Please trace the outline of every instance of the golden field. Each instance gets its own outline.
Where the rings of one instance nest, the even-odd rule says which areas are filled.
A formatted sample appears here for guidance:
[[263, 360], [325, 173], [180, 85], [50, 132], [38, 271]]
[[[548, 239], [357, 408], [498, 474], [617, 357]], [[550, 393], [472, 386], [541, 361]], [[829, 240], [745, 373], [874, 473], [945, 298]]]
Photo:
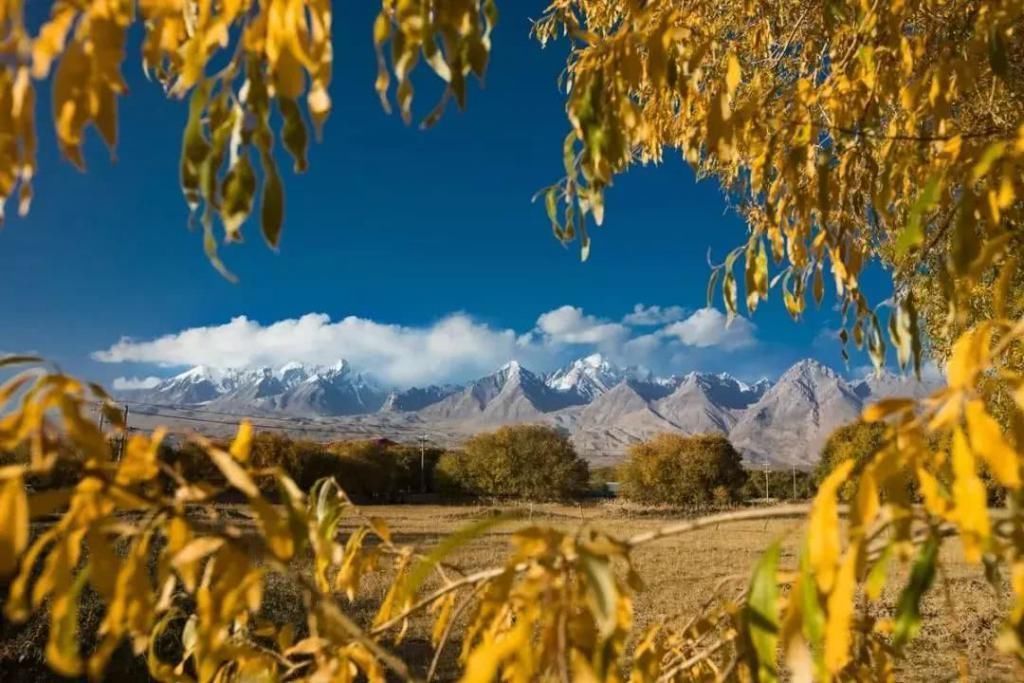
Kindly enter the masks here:
[[[760, 552], [777, 538], [783, 543], [783, 568], [795, 566], [801, 523], [797, 520], [731, 522], [638, 547], [633, 559], [647, 586], [635, 601], [636, 633], [662, 615], [692, 614], [714, 594], [715, 587], [726, 580], [723, 597], [736, 593]], [[999, 681], [1024, 680], [1024, 668], [994, 648], [1001, 613], [1006, 614], [1006, 587], [998, 594], [986, 580], [981, 567], [964, 564], [956, 542], [951, 539], [943, 550], [941, 569], [923, 607], [924, 625], [898, 672], [898, 680], [919, 681], [956, 680]], [[508, 548], [508, 537], [515, 529], [531, 523], [575, 529], [586, 523], [623, 537], [660, 527], [683, 516], [664, 512], [632, 509], [613, 502], [580, 506], [556, 505], [516, 506], [525, 517], [490, 530], [458, 551], [451, 562], [467, 572], [501, 564]], [[396, 543], [427, 548], [442, 536], [480, 518], [508, 508], [482, 506], [396, 505], [367, 507], [365, 512], [388, 520]], [[42, 681], [50, 679], [42, 664], [46, 629], [45, 618], [38, 615], [25, 625], [0, 624], [0, 681]], [[267, 616], [279, 622], [292, 621], [301, 630], [303, 610], [300, 594], [287, 576], [271, 575], [265, 600]], [[424, 673], [433, 655], [428, 640], [428, 616], [416, 619], [398, 651]], [[360, 594], [349, 608], [363, 622], [369, 622], [390, 581], [386, 573], [366, 576]], [[125, 649], [112, 661], [111, 680], [146, 680], [145, 666]], [[86, 650], [101, 615], [101, 605], [87, 596], [81, 615]], [[896, 563], [878, 611], [890, 611], [907, 568]], [[457, 641], [447, 647], [438, 670], [442, 681], [457, 677]], [[222, 505], [221, 514], [243, 528], [249, 523], [239, 508]], [[309, 568], [296, 561], [292, 570], [305, 573]], [[354, 516], [346, 524], [356, 525]]]

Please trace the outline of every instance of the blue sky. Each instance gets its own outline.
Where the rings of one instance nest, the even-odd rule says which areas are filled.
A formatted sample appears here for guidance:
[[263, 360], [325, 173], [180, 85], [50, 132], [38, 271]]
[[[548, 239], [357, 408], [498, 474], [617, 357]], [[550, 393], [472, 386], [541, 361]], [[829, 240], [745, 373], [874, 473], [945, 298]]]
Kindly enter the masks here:
[[[164, 99], [158, 86], [142, 77], [135, 34], [124, 69], [131, 93], [120, 104], [119, 146], [113, 161], [95, 134], [86, 146], [87, 174], [79, 173], [56, 153], [46, 93], [40, 95], [40, 153], [35, 202], [28, 218], [10, 217], [0, 235], [0, 351], [38, 351], [71, 371], [108, 383], [119, 377], [166, 376], [193, 362], [246, 363], [275, 362], [288, 354], [289, 334], [309, 333], [293, 345], [299, 361], [352, 355], [396, 382], [459, 379], [510, 353], [542, 367], [598, 349], [624, 356], [627, 341], [649, 335], [646, 362], [660, 370], [729, 370], [742, 377], [773, 376], [802, 356], [815, 356], [838, 367], [838, 345], [821, 342], [822, 331], [836, 328], [837, 315], [827, 306], [795, 325], [774, 297], [741, 330], [715, 331], [715, 317], [706, 311], [681, 328], [704, 304], [708, 247], [718, 257], [744, 240], [744, 224], [726, 211], [719, 190], [713, 182], [696, 183], [691, 171], [672, 153], [662, 166], [633, 169], [608, 191], [605, 226], [596, 231], [590, 260], [581, 264], [576, 246], [565, 249], [552, 238], [542, 207], [530, 201], [534, 193], [560, 176], [560, 146], [568, 126], [555, 80], [564, 64], [564, 43], [541, 49], [529, 36], [529, 11], [508, 3], [494, 37], [495, 48], [485, 87], [472, 86], [466, 113], [452, 108], [435, 128], [425, 132], [383, 112], [373, 88], [375, 66], [370, 37], [372, 3], [344, 3], [336, 16], [334, 106], [322, 143], [311, 145], [309, 172], [297, 178], [285, 162], [286, 224], [279, 254], [265, 248], [256, 223], [246, 225], [247, 243], [223, 248], [222, 256], [241, 281], [236, 286], [219, 277], [202, 256], [201, 236], [186, 229], [187, 212], [177, 184], [177, 161], [186, 104]], [[629, 325], [622, 320], [638, 304], [662, 306], [662, 325]], [[415, 107], [421, 117], [433, 106], [437, 85], [422, 77]], [[427, 367], [419, 372], [399, 369], [393, 356], [411, 353]], [[389, 345], [384, 361], [371, 353], [380, 345]], [[545, 328], [541, 315], [559, 310]], [[314, 348], [318, 339], [333, 348]], [[467, 362], [453, 360], [464, 350]]]

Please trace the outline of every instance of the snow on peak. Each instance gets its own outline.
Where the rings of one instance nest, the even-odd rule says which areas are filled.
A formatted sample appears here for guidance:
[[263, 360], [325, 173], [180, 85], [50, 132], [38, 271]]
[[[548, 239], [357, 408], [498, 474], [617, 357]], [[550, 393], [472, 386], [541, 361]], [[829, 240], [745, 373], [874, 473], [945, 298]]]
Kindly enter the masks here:
[[514, 360], [510, 360], [498, 369], [498, 373], [517, 374], [521, 371], [522, 367], [518, 361]]
[[205, 365], [198, 365], [182, 373], [171, 378], [167, 382], [176, 383], [197, 383], [205, 381], [217, 384], [224, 378], [224, 372]]

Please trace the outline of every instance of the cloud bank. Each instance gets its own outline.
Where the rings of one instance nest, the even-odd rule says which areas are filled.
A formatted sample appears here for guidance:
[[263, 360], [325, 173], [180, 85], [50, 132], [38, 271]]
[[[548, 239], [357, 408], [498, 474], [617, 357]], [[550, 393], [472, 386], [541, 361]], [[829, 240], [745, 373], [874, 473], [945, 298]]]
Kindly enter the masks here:
[[[110, 347], [93, 353], [93, 359], [106, 363], [139, 363], [167, 369], [203, 365], [224, 368], [276, 366], [293, 361], [315, 364], [330, 364], [341, 358], [393, 385], [406, 386], [464, 380], [487, 374], [512, 358], [538, 370], [548, 370], [572, 358], [598, 350], [619, 363], [644, 365], [659, 370], [673, 370], [665, 366], [678, 363], [689, 352], [726, 352], [756, 344], [754, 324], [740, 317], [726, 327], [725, 316], [712, 309], [701, 309], [686, 317], [682, 308], [638, 305], [619, 322], [594, 315], [570, 304], [540, 314], [532, 328], [521, 332], [486, 325], [465, 313], [453, 313], [425, 326], [396, 325], [353, 316], [334, 321], [324, 313], [313, 313], [265, 324], [240, 315], [223, 324], [190, 328], [151, 339], [122, 338]], [[156, 376], [117, 378], [115, 389], [146, 388], [159, 380]]]

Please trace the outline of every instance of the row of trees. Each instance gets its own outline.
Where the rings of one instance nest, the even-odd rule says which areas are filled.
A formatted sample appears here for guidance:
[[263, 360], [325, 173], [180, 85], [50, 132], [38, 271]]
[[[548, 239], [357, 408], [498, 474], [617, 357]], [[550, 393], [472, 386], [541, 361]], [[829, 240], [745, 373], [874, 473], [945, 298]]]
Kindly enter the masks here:
[[461, 450], [442, 454], [436, 470], [437, 491], [448, 496], [516, 498], [532, 500], [566, 499], [608, 491], [609, 483], [619, 483], [619, 496], [642, 504], [705, 507], [767, 497], [801, 499], [810, 498], [830, 472], [846, 460], [863, 461], [881, 448], [884, 430], [879, 423], [856, 422], [838, 429], [827, 441], [817, 467], [811, 472], [787, 470], [749, 471], [743, 467], [741, 456], [723, 435], [709, 434], [690, 436], [664, 433], [630, 447], [626, 460], [620, 466], [589, 469], [587, 462], [578, 456], [567, 436], [552, 428], [538, 425], [511, 426], [470, 438]]
[[[256, 470], [281, 469], [303, 490], [309, 491], [316, 481], [325, 477], [333, 477], [353, 499], [360, 501], [397, 501], [406, 493], [433, 489], [434, 469], [443, 451], [432, 447], [422, 450], [417, 446], [396, 443], [385, 439], [373, 439], [326, 443], [293, 438], [277, 432], [260, 432], [252, 437], [250, 463]], [[174, 472], [178, 477], [219, 487], [226, 485], [224, 476], [201, 445], [188, 441], [177, 443], [165, 442], [158, 448], [157, 459], [161, 463], [165, 488], [172, 490], [175, 478], [168, 473]], [[27, 484], [35, 490], [68, 488], [82, 478], [84, 463], [72, 450], [62, 453], [55, 466], [47, 473], [28, 477]], [[22, 448], [12, 452], [0, 454], [0, 466], [26, 463], [29, 459], [28, 448]], [[258, 479], [261, 494], [271, 497], [278, 495], [273, 477]], [[113, 443], [112, 451], [118, 453], [121, 444]]]
[[[430, 491], [448, 498], [497, 498], [533, 500], [563, 500], [610, 493], [610, 484], [619, 483], [618, 495], [640, 504], [706, 507], [765, 497], [808, 499], [830, 471], [849, 458], [859, 461], [873, 454], [882, 444], [883, 429], [877, 424], [858, 422], [841, 428], [829, 439], [814, 472], [779, 470], [750, 472], [743, 467], [741, 456], [724, 436], [711, 434], [688, 436], [664, 433], [634, 445], [622, 465], [591, 469], [562, 432], [542, 425], [511, 425], [472, 437], [458, 450], [425, 449], [381, 439], [326, 443], [292, 438], [277, 432], [260, 432], [253, 437], [251, 461], [256, 469], [281, 468], [303, 489], [308, 491], [319, 478], [334, 477], [353, 498], [365, 501], [396, 501], [409, 492]], [[188, 480], [220, 484], [224, 477], [199, 445], [188, 442], [161, 446], [159, 460]], [[71, 487], [81, 476], [81, 462], [67, 453], [58, 466], [44, 476], [35, 477], [29, 482], [35, 489]], [[0, 455], [0, 465], [26, 460], [27, 453]], [[273, 480], [265, 478], [261, 484], [264, 495], [275, 495]]]

